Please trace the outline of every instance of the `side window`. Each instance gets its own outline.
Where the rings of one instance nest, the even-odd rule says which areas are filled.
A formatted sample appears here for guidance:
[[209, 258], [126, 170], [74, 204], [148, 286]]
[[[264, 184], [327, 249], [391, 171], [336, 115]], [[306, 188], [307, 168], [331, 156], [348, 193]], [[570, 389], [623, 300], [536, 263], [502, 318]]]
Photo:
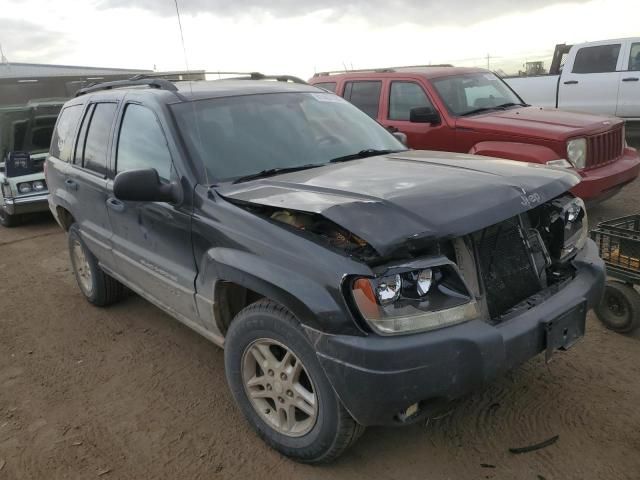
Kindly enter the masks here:
[[134, 104], [129, 104], [125, 111], [119, 136], [117, 152], [117, 172], [134, 169], [155, 168], [162, 179], [169, 180], [171, 175], [171, 158], [163, 131], [154, 113], [146, 107]]
[[421, 86], [412, 82], [392, 82], [390, 90], [389, 109], [389, 119], [394, 120], [409, 121], [410, 117], [410, 109], [418, 107], [429, 107], [433, 108], [432, 104]]
[[376, 119], [378, 115], [381, 89], [382, 82], [378, 81], [356, 81], [354, 82], [347, 82], [345, 86], [344, 98], [360, 109], [372, 118]]
[[335, 93], [337, 84], [334, 82], [326, 82], [322, 83], [317, 83], [313, 85], [316, 87], [322, 88], [331, 92]]
[[629, 66], [628, 69], [631, 71], [640, 71], [640, 43], [633, 43], [631, 46], [629, 62]]
[[73, 140], [73, 134], [80, 118], [82, 111], [82, 105], [73, 105], [62, 110], [55, 127], [53, 136], [50, 147], [50, 154], [62, 161], [69, 162], [71, 159]]
[[96, 173], [102, 175], [106, 175], [107, 167], [107, 155], [109, 139], [111, 134], [111, 130], [117, 106], [115, 103], [99, 103], [95, 105], [92, 113], [84, 145], [83, 167]]
[[580, 48], [577, 52], [573, 66], [572, 73], [578, 73], [582, 74], [591, 73], [599, 73], [612, 72], [616, 71], [617, 62], [621, 46], [621, 43]]

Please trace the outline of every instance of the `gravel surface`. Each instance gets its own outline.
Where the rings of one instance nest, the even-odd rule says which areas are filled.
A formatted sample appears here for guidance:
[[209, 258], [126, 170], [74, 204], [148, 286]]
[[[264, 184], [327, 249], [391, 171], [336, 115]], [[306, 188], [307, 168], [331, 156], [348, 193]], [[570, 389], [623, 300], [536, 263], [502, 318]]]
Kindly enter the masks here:
[[[588, 318], [586, 337], [568, 352], [559, 352], [548, 366], [539, 356], [476, 394], [455, 403], [447, 416], [407, 428], [372, 428], [336, 463], [327, 467], [312, 467], [295, 464], [266, 447], [247, 426], [234, 404], [226, 386], [222, 351], [135, 295], [107, 310], [93, 307], [83, 300], [69, 269], [65, 236], [49, 217], [43, 216], [13, 230], [0, 228], [0, 479], [212, 479], [216, 478], [343, 479], [640, 479], [640, 336], [626, 337], [605, 330], [591, 313]], [[589, 210], [591, 222], [640, 210], [638, 181], [618, 196]], [[558, 441], [544, 449], [517, 455], [508, 449], [536, 444], [559, 434]]]

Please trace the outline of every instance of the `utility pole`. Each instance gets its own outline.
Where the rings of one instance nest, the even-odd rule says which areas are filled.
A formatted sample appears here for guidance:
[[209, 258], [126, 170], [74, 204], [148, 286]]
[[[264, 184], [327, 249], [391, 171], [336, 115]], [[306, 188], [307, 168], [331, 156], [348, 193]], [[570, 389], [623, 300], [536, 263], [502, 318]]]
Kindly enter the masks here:
[[2, 46], [0, 43], [0, 63], [4, 64], [8, 63], [8, 59], [5, 57], [4, 52], [2, 48]]
[[491, 57], [489, 53], [488, 52], [486, 57], [487, 61], [487, 69], [490, 70], [490, 61]]

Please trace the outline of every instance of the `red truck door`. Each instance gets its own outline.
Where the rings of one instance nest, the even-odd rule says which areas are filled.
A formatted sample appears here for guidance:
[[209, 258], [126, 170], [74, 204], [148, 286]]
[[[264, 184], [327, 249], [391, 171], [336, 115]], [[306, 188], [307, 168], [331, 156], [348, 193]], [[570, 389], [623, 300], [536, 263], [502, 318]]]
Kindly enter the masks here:
[[454, 146], [451, 138], [453, 133], [446, 123], [445, 119], [440, 116], [440, 120], [432, 123], [414, 123], [410, 121], [410, 113], [412, 108], [426, 107], [430, 108], [435, 112], [439, 111], [431, 100], [423, 86], [413, 80], [391, 80], [386, 85], [379, 121], [391, 131], [399, 131], [407, 135], [408, 146], [415, 149], [434, 150], [453, 150]]

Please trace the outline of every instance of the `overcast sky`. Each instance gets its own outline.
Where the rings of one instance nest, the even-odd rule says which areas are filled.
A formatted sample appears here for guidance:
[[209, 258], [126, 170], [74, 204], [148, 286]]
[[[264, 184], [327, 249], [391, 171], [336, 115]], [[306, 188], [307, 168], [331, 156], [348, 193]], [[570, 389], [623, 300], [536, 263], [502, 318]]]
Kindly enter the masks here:
[[[486, 55], [491, 54], [491, 67], [515, 72], [525, 60], [548, 59], [556, 43], [569, 43], [640, 35], [640, 0], [584, 0], [572, 2], [559, 2], [552, 0], [326, 0], [319, 2], [312, 0], [179, 0], [188, 65], [193, 69], [253, 71], [294, 74], [307, 78], [317, 71], [350, 68], [437, 63], [486, 66]], [[137, 68], [165, 70], [184, 69], [186, 64], [173, 0], [0, 0], [0, 42], [9, 61]]]

